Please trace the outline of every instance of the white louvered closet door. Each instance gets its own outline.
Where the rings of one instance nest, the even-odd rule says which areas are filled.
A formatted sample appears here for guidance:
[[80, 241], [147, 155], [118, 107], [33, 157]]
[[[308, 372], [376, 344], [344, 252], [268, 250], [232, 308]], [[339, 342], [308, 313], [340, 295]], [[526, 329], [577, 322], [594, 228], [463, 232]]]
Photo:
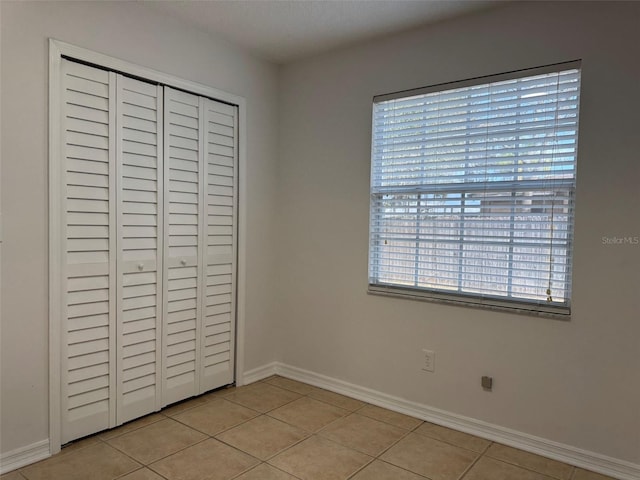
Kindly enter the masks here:
[[234, 376], [236, 247], [237, 149], [237, 107], [205, 99], [205, 128], [204, 177], [206, 181], [205, 210], [205, 248], [203, 275], [204, 292], [203, 299], [203, 329], [201, 353], [201, 391], [207, 391], [233, 382]]
[[63, 286], [61, 338], [61, 400], [62, 418], [61, 439], [63, 443], [115, 425], [116, 355], [116, 266], [115, 245], [116, 241], [115, 158], [115, 74], [64, 60], [62, 64], [62, 103], [61, 107], [62, 157], [64, 164], [60, 180], [63, 186], [62, 219], [63, 225], [61, 279]]
[[117, 75], [117, 126], [118, 232], [117, 337], [118, 341], [117, 370], [117, 424], [122, 423], [157, 410], [161, 407], [161, 397], [162, 281], [163, 168], [163, 92], [160, 86]]
[[200, 97], [165, 87], [165, 162], [164, 166], [165, 188], [164, 302], [163, 369], [163, 406], [200, 393], [200, 343], [202, 324], [202, 286], [199, 280], [201, 276], [203, 250], [202, 246], [203, 236], [202, 227], [204, 186], [202, 181], [203, 167], [202, 105], [205, 101]]
[[233, 382], [235, 334], [237, 191], [237, 107], [64, 59], [62, 65], [61, 143], [63, 167], [59, 179], [63, 188], [59, 217], [62, 225], [60, 281], [63, 296], [61, 318], [61, 377], [62, 443], [122, 424], [178, 401]]

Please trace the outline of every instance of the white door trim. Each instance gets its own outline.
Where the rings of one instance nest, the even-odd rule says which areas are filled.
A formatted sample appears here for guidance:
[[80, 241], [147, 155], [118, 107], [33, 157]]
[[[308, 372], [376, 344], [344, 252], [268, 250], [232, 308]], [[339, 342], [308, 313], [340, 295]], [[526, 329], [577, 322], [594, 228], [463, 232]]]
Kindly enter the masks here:
[[238, 204], [238, 233], [237, 284], [236, 344], [235, 378], [237, 386], [244, 384], [244, 351], [246, 245], [246, 166], [247, 162], [246, 119], [246, 98], [119, 59], [53, 39], [49, 39], [49, 437], [51, 454], [59, 453], [61, 445], [61, 372], [60, 368], [61, 342], [61, 283], [60, 273], [62, 269], [61, 246], [62, 223], [61, 210], [63, 191], [60, 179], [63, 164], [62, 147], [59, 127], [61, 118], [61, 60], [63, 56], [129, 75], [148, 80], [238, 106]]

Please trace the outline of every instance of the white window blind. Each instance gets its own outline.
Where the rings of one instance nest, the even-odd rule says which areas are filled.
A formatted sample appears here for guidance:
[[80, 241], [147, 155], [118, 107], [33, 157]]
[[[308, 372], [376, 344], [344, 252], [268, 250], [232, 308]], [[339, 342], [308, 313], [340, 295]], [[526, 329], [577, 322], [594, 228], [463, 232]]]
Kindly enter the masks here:
[[424, 297], [561, 314], [569, 314], [571, 287], [571, 264], [580, 82], [579, 62], [552, 66], [374, 98], [373, 115], [369, 268], [370, 292]]

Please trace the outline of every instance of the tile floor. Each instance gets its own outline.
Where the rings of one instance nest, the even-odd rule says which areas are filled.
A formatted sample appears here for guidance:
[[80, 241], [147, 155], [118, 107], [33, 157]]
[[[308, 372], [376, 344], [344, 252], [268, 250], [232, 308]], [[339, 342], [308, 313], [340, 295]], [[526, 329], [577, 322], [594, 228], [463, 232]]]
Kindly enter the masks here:
[[403, 415], [282, 377], [275, 376], [245, 387], [224, 389], [180, 403], [138, 420], [75, 442], [53, 457], [1, 476], [2, 480], [293, 480], [603, 480], [610, 478]]

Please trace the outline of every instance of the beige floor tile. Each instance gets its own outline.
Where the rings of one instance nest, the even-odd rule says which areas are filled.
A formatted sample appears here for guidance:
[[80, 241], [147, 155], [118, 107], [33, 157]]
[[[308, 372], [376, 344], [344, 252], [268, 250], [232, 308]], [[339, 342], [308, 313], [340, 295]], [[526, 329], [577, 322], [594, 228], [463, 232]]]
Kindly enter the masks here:
[[464, 477], [464, 480], [552, 480], [551, 478], [534, 472], [487, 457], [483, 457], [476, 463]]
[[241, 475], [233, 480], [296, 480], [296, 478], [282, 471], [277, 469], [270, 465], [264, 463]]
[[265, 380], [265, 383], [289, 390], [302, 395], [306, 395], [313, 391], [315, 387], [306, 384], [298, 381], [278, 376]]
[[366, 403], [352, 398], [322, 389], [314, 388], [309, 394], [310, 397], [320, 400], [351, 411], [354, 411], [364, 406]]
[[216, 399], [190, 410], [184, 412], [174, 417], [174, 419], [191, 427], [212, 436], [246, 421], [259, 415], [259, 413], [255, 411], [228, 401], [225, 399]]
[[411, 433], [382, 455], [381, 459], [397, 466], [427, 477], [433, 480], [457, 480], [460, 476], [473, 462], [479, 454], [415, 433]]
[[161, 476], [149, 469], [145, 467], [136, 471], [119, 478], [116, 480], [165, 480]]
[[0, 476], [0, 480], [24, 480], [25, 478], [18, 471], [15, 471], [1, 475]]
[[260, 462], [256, 459], [214, 439], [209, 439], [205, 441], [174, 454], [150, 465], [150, 468], [169, 480], [229, 480]]
[[99, 438], [106, 441], [107, 440], [143, 427], [162, 420], [166, 419], [165, 415], [158, 413], [154, 413], [133, 421], [126, 423], [119, 427], [101, 432], [97, 434]]
[[577, 468], [576, 468], [572, 480], [615, 480], [611, 477], [607, 476]]
[[356, 412], [362, 415], [394, 425], [408, 430], [412, 430], [422, 423], [422, 421], [413, 417], [372, 405], [366, 405]]
[[484, 452], [491, 443], [490, 441], [468, 434], [444, 427], [427, 422], [425, 422], [414, 431], [417, 433], [426, 435], [436, 439], [441, 440], [454, 445], [481, 453]]
[[344, 480], [370, 461], [371, 457], [347, 448], [317, 436], [313, 436], [271, 459], [268, 463], [303, 480]]
[[258, 382], [247, 386], [239, 388], [232, 394], [225, 396], [226, 399], [260, 412], [265, 413], [298, 399], [300, 395], [294, 392], [287, 390], [262, 382]]
[[205, 404], [208, 400], [204, 396], [201, 396], [179, 402], [173, 404], [163, 409], [162, 412], [165, 416], [173, 417], [181, 413], [199, 406]]
[[220, 434], [216, 438], [241, 450], [255, 457], [265, 460], [287, 448], [308, 436], [307, 432], [270, 417], [263, 415]]
[[360, 415], [356, 413], [339, 419], [330, 424], [318, 433], [320, 435], [334, 441], [342, 445], [359, 451], [369, 455], [376, 456], [407, 434], [406, 430]]
[[351, 480], [424, 480], [426, 478], [384, 462], [376, 460], [352, 477]]
[[350, 413], [349, 411], [308, 397], [303, 397], [291, 403], [277, 409], [268, 414], [272, 417], [308, 431], [317, 431], [337, 419]]
[[117, 450], [101, 442], [66, 455], [57, 455], [21, 470], [21, 474], [29, 480], [109, 480], [138, 469], [141, 465]]
[[499, 444], [494, 444], [487, 450], [486, 455], [496, 459], [532, 470], [548, 476], [563, 480], [568, 480], [572, 473], [573, 467], [569, 465], [537, 455]]
[[208, 437], [202, 433], [171, 419], [165, 419], [129, 433], [117, 437], [108, 441], [109, 444], [145, 465], [199, 442]]

